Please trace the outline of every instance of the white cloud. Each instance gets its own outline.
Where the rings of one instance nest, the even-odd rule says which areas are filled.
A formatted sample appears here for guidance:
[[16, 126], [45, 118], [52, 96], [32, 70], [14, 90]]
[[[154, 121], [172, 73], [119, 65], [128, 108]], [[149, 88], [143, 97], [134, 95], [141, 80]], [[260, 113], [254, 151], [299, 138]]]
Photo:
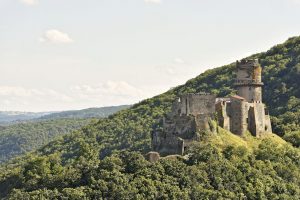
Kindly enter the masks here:
[[21, 2], [27, 5], [33, 6], [34, 5], [38, 4], [38, 0], [20, 0]]
[[25, 110], [38, 111], [55, 109], [55, 105], [60, 104], [68, 104], [74, 101], [73, 97], [59, 92], [51, 89], [42, 89], [28, 88], [17, 86], [0, 86], [0, 110], [18, 110], [23, 111]]
[[72, 43], [73, 41], [67, 33], [64, 33], [60, 31], [55, 29], [51, 29], [51, 30], [46, 31], [43, 36], [38, 40], [41, 42], [47, 42], [59, 44], [60, 43]]
[[298, 4], [300, 4], [300, 0], [290, 0], [292, 3], [300, 5]]
[[104, 106], [118, 105], [127, 104], [133, 104], [138, 102], [146, 98], [148, 98], [154, 95], [153, 91], [147, 92], [151, 90], [136, 87], [126, 82], [122, 81], [108, 81], [106, 82], [100, 83], [96, 85], [80, 85], [71, 87], [72, 96], [76, 99], [77, 105], [81, 105], [82, 108], [90, 107], [97, 106], [95, 107]]
[[185, 64], [185, 61], [181, 58], [175, 58], [174, 61], [176, 64]]
[[79, 94], [80, 94], [81, 97], [101, 97], [128, 98], [133, 99], [131, 98], [138, 99], [142, 98], [148, 95], [147, 94], [147, 93], [140, 89], [133, 86], [126, 82], [122, 81], [107, 81], [107, 82], [92, 86], [88, 85], [84, 85], [76, 86], [71, 88], [72, 92]]
[[0, 97], [3, 98], [19, 98], [38, 97], [45, 97], [55, 99], [66, 100], [68, 101], [72, 99], [66, 95], [60, 93], [56, 91], [49, 89], [42, 89], [26, 88], [18, 86], [0, 86]]
[[17, 86], [0, 86], [0, 110], [9, 111], [7, 110], [30, 111], [53, 111], [62, 110], [81, 109], [90, 107], [113, 106], [111, 105], [131, 104], [136, 103], [155, 94], [154, 92], [146, 92], [149, 90], [136, 87], [124, 81], [108, 81], [94, 85], [80, 85], [62, 89], [65, 92], [60, 92], [56, 90], [44, 88], [45, 89], [28, 88]]
[[144, 0], [144, 2], [154, 4], [159, 4], [163, 2], [160, 0]]
[[189, 71], [190, 71], [191, 66], [183, 59], [179, 57], [175, 58], [174, 57], [173, 61], [167, 64], [163, 64], [156, 66], [156, 70], [157, 69], [161, 72], [168, 75], [174, 76], [174, 75], [178, 76], [187, 73]]

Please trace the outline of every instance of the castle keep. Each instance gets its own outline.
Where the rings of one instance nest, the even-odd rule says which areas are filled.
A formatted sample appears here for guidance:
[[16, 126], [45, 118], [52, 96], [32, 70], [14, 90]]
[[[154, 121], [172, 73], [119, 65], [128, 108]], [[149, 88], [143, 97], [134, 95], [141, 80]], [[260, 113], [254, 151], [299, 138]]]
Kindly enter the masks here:
[[249, 130], [253, 136], [259, 137], [268, 132], [272, 132], [271, 126], [270, 117], [267, 110], [265, 106], [262, 102], [262, 88], [263, 84], [261, 78], [261, 72], [262, 70], [258, 60], [242, 60], [241, 62], [237, 61], [237, 74], [235, 82], [235, 86], [237, 89], [237, 95], [230, 97], [230, 100], [221, 100], [216, 103], [216, 108], [218, 116], [218, 124], [222, 127], [233, 133], [238, 135], [242, 135], [245, 131]]
[[270, 117], [266, 108], [262, 101], [262, 84], [261, 73], [262, 69], [257, 59], [237, 61], [235, 86], [237, 90], [237, 94], [228, 98], [216, 98], [216, 96], [208, 94], [189, 94], [179, 97], [173, 104], [171, 112], [163, 119], [163, 124], [162, 129], [154, 131], [152, 135], [152, 142], [153, 150], [158, 152], [163, 155], [178, 154], [182, 155], [187, 147], [191, 144], [192, 141], [196, 141], [200, 139], [200, 135], [204, 133], [216, 133], [216, 127], [213, 121], [217, 121], [219, 126], [237, 135], [241, 135], [248, 130], [253, 136], [260, 137], [265, 134], [272, 132]]

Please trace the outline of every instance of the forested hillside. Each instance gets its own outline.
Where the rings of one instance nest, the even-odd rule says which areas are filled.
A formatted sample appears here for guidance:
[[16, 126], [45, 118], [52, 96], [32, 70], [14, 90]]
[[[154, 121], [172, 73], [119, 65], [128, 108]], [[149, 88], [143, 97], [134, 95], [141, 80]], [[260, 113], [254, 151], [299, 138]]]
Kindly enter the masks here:
[[201, 145], [197, 144], [190, 150], [190, 157], [186, 160], [177, 160], [163, 159], [156, 163], [150, 163], [143, 158], [142, 154], [150, 151], [150, 138], [152, 129], [160, 125], [160, 119], [170, 108], [171, 103], [177, 95], [193, 92], [210, 92], [222, 97], [236, 92], [232, 87], [234, 75], [235, 63], [207, 71], [183, 85], [175, 88], [163, 94], [136, 104], [131, 108], [117, 113], [107, 118], [100, 120], [50, 143], [42, 148], [37, 152], [3, 166], [0, 175], [0, 192], [2, 196], [10, 199], [35, 198], [58, 199], [62, 198], [81, 199], [227, 199], [300, 199], [300, 154], [299, 147], [300, 103], [300, 37], [293, 37], [283, 44], [275, 46], [269, 51], [251, 56], [259, 59], [263, 67], [263, 80], [265, 84], [263, 98], [270, 110], [275, 133], [283, 137], [294, 145], [294, 147], [275, 136], [258, 141], [251, 136], [243, 138], [233, 137], [233, 135], [224, 131], [215, 138], [210, 137], [204, 138]]
[[16, 122], [22, 121], [35, 119], [41, 117], [45, 115], [50, 114], [49, 112], [41, 112], [37, 113], [29, 112], [24, 112], [6, 111], [0, 111], [0, 125], [4, 125]]
[[[8, 121], [12, 124], [8, 125], [4, 125], [0, 126], [0, 164], [10, 159], [36, 149], [53, 140], [55, 137], [64, 135], [80, 128], [90, 123], [96, 118], [103, 118], [108, 116], [121, 110], [130, 107], [126, 105], [122, 106], [112, 106], [108, 107], [92, 108], [80, 110], [72, 111], [66, 111], [55, 113], [49, 114], [43, 113], [43, 117], [40, 117], [41, 113], [29, 113], [21, 114], [28, 116], [23, 120], [19, 117], [20, 113], [16, 116], [21, 121]], [[36, 116], [32, 120], [29, 116]], [[9, 118], [5, 121], [11, 120], [13, 118]]]
[[19, 123], [8, 126], [3, 126], [0, 130], [0, 163], [7, 161], [12, 158], [30, 151], [35, 150], [53, 140], [56, 136], [63, 135], [80, 128], [90, 123], [93, 119], [56, 119], [54, 120], [47, 120], [35, 122], [29, 122]]
[[59, 119], [72, 118], [83, 119], [90, 118], [103, 118], [115, 113], [123, 109], [129, 108], [131, 106], [127, 105], [123, 105], [119, 106], [111, 106], [107, 107], [91, 108], [79, 110], [75, 110], [59, 112], [46, 115], [45, 115], [39, 118], [41, 119]]

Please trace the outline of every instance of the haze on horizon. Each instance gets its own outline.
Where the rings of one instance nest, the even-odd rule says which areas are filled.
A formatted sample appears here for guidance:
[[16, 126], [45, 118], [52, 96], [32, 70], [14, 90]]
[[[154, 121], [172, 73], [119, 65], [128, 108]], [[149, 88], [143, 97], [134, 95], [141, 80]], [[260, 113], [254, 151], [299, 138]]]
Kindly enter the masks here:
[[300, 35], [300, 0], [184, 0], [62, 0], [0, 0], [0, 111], [51, 111], [66, 110], [136, 103], [141, 100], [159, 94], [196, 76], [208, 69], [231, 63], [246, 56], [267, 50], [276, 44], [281, 43], [290, 37]]

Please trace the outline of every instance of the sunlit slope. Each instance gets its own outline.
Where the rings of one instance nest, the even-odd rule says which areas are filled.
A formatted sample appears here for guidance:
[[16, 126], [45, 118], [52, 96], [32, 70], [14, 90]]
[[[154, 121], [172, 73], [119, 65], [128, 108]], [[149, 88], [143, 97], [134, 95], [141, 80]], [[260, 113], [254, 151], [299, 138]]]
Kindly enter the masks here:
[[263, 140], [269, 140], [280, 146], [287, 144], [287, 142], [277, 135], [272, 133], [269, 133], [260, 138], [253, 137], [249, 132], [245, 133], [242, 137], [235, 135], [228, 131], [220, 127], [218, 127], [218, 133], [210, 136], [204, 141], [207, 143], [211, 143], [221, 148], [222, 149], [226, 148], [228, 146], [232, 146], [237, 147], [241, 146], [246, 147], [249, 151], [253, 152], [260, 145]]

